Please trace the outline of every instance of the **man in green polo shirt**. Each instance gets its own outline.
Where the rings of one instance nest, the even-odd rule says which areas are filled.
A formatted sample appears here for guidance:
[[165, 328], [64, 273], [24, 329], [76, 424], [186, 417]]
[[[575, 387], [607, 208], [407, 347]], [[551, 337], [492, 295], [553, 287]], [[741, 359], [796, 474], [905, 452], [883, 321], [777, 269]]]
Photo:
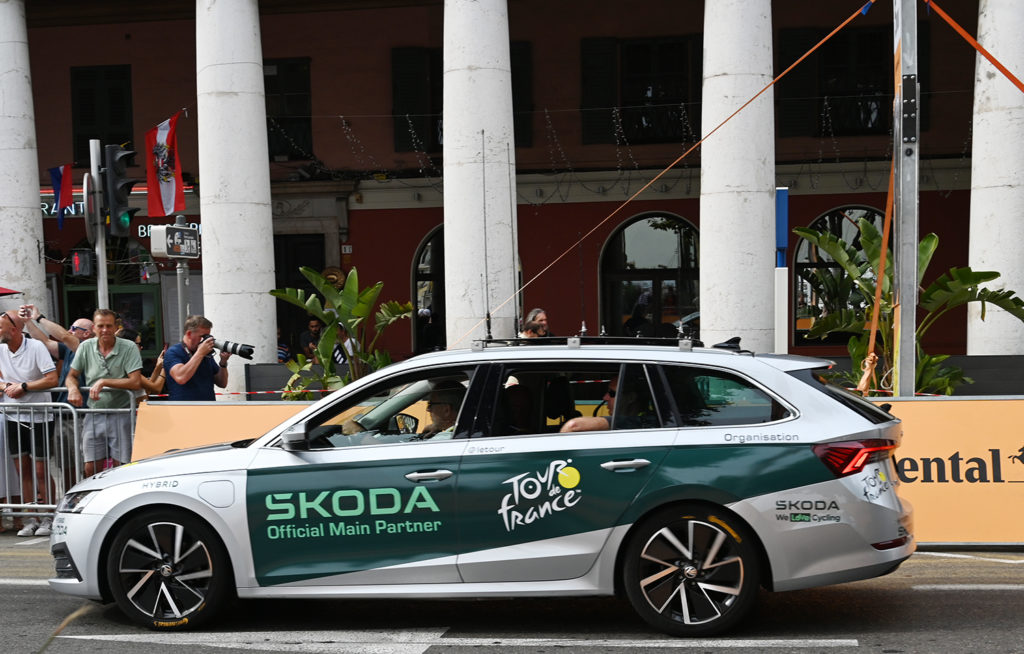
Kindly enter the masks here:
[[[83, 342], [79, 347], [66, 380], [69, 404], [82, 407], [83, 399], [78, 385], [83, 378], [89, 385], [89, 409], [119, 409], [131, 407], [130, 392], [141, 387], [141, 356], [135, 343], [115, 336], [116, 326], [116, 313], [108, 309], [96, 309], [93, 319], [96, 338]], [[130, 461], [132, 448], [131, 427], [133, 417], [129, 411], [115, 412], [86, 413], [82, 433], [85, 477], [96, 473], [97, 463], [110, 458], [115, 466]]]

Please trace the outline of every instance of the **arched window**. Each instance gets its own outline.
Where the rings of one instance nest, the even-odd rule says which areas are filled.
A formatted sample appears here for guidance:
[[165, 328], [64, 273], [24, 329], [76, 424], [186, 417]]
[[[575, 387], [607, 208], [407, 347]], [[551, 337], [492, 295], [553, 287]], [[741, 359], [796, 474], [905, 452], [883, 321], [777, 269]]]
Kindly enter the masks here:
[[638, 216], [627, 222], [609, 239], [601, 255], [602, 328], [608, 335], [677, 335], [680, 320], [696, 338], [699, 327], [699, 236], [696, 228], [688, 221], [678, 216], [664, 213], [650, 213]]
[[[822, 278], [816, 271], [829, 273], [826, 277], [833, 282], [841, 281], [846, 275], [840, 266], [826, 253], [804, 239], [800, 239], [794, 252], [794, 345], [844, 345], [849, 339], [849, 334], [833, 333], [822, 339], [808, 340], [805, 336], [816, 318], [830, 311], [841, 308], [861, 308], [863, 304], [861, 296], [850, 286], [839, 283], [821, 283], [814, 278]], [[856, 249], [861, 249], [858, 221], [863, 218], [869, 220], [881, 231], [885, 214], [875, 208], [858, 205], [846, 205], [831, 210], [819, 216], [809, 225], [810, 229], [831, 233]]]
[[414, 304], [413, 325], [413, 351], [419, 353], [446, 349], [445, 320], [444, 269], [444, 248], [443, 227], [439, 226], [426, 236], [416, 253], [412, 275], [412, 295]]

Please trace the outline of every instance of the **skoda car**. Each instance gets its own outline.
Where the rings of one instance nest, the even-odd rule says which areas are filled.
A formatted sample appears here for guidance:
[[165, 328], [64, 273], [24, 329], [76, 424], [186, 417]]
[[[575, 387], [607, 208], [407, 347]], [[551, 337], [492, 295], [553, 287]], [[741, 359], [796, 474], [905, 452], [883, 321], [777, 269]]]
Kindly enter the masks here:
[[132, 620], [156, 629], [183, 629], [207, 623], [234, 598], [424, 598], [622, 595], [653, 627], [681, 637], [721, 633], [748, 616], [759, 590], [786, 591], [876, 577], [895, 569], [914, 552], [911, 507], [899, 497], [892, 456], [901, 439], [901, 423], [887, 411], [823, 381], [829, 361], [795, 356], [756, 355], [736, 349], [692, 347], [688, 340], [661, 344], [615, 343], [610, 339], [545, 339], [546, 345], [486, 342], [465, 350], [421, 355], [350, 383], [269, 432], [244, 441], [175, 452], [106, 471], [79, 483], [61, 500], [50, 541], [56, 569], [49, 585], [59, 592], [116, 603]]

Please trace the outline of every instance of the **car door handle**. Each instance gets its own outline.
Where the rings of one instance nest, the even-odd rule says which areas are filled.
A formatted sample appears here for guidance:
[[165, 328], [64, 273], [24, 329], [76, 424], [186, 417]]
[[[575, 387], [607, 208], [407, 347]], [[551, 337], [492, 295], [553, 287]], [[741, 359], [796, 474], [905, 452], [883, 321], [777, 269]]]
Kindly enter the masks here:
[[636, 470], [650, 465], [650, 461], [645, 459], [632, 459], [630, 460], [617, 460], [609, 461], [599, 464], [603, 469], [611, 471], [621, 471]]
[[439, 469], [440, 470], [426, 471], [422, 471], [412, 472], [405, 475], [408, 480], [414, 482], [419, 482], [442, 481], [452, 476], [453, 472], [449, 470]]

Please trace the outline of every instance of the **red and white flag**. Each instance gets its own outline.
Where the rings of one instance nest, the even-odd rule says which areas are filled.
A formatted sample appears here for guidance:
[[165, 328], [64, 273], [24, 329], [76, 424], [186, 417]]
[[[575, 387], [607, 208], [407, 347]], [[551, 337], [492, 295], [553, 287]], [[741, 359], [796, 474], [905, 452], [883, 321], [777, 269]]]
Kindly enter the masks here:
[[185, 209], [184, 186], [181, 176], [181, 166], [177, 151], [176, 124], [181, 112], [177, 113], [146, 133], [146, 160], [148, 199], [148, 215], [152, 217], [167, 216]]

